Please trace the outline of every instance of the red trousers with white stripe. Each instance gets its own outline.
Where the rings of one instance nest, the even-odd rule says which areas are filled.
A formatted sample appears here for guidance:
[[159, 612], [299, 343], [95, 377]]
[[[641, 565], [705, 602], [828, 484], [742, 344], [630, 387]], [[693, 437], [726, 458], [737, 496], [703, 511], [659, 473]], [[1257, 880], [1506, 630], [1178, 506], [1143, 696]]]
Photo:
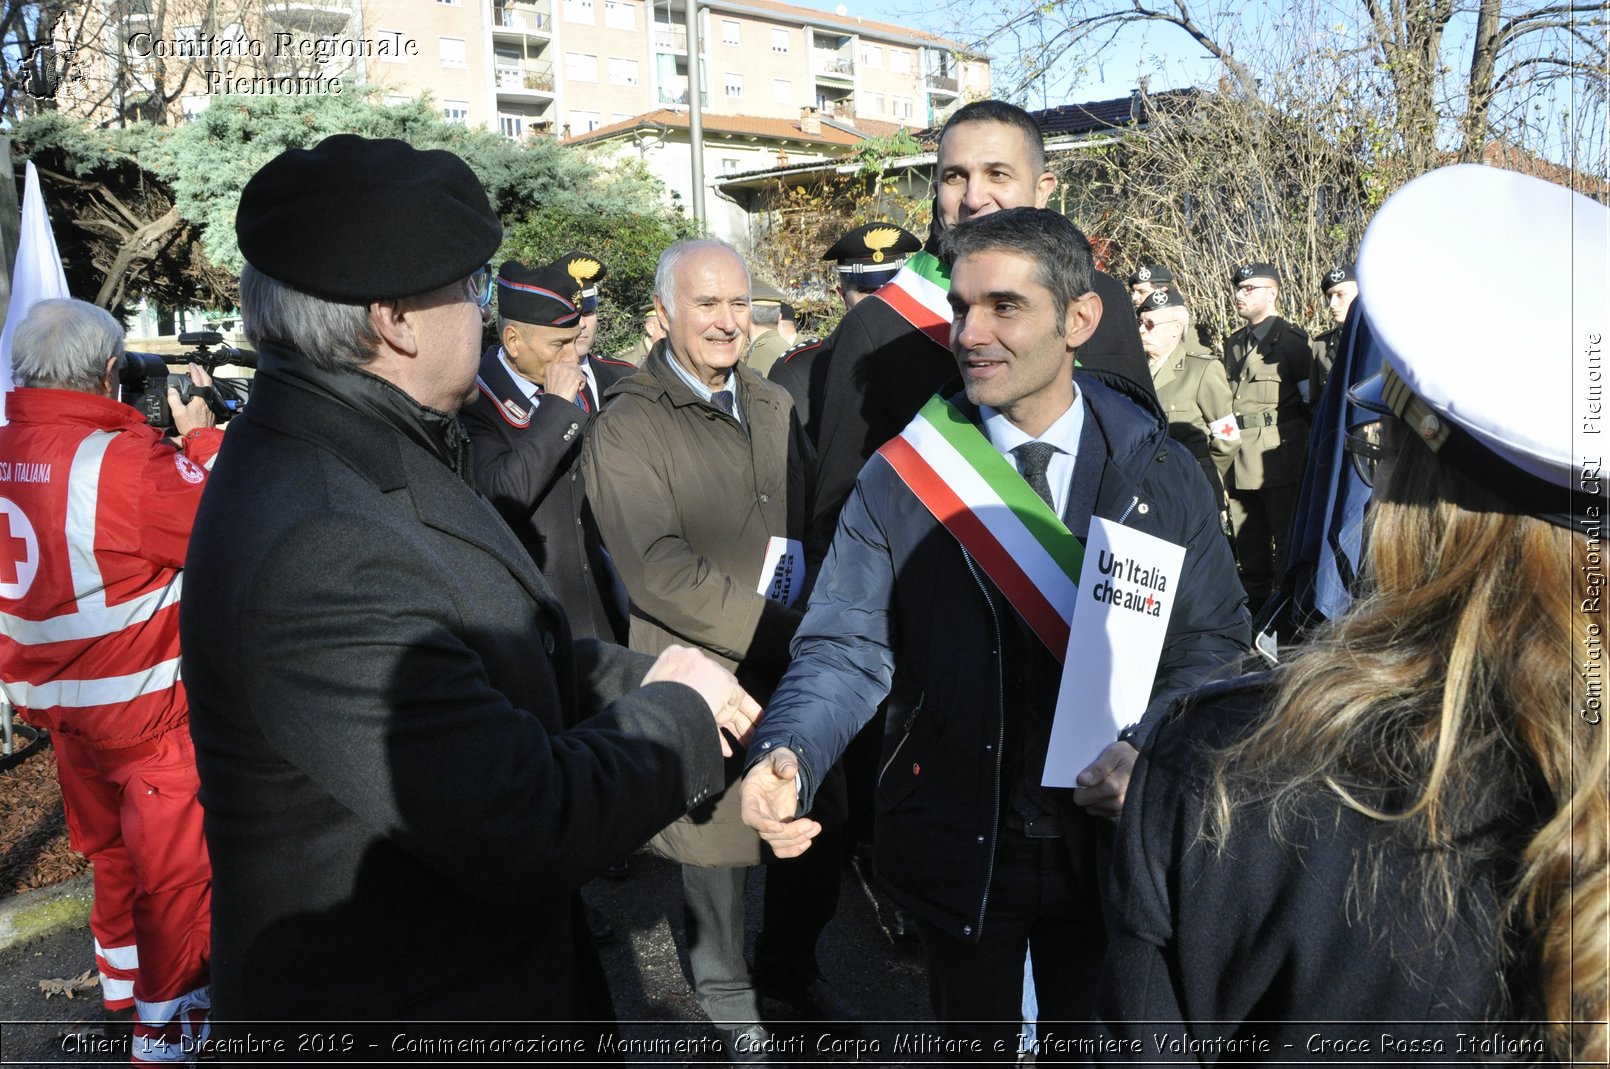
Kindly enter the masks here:
[[92, 746], [61, 732], [52, 733], [71, 843], [93, 863], [94, 892], [91, 925], [106, 1006], [112, 1010], [135, 1006], [134, 1063], [189, 1062], [209, 1035], [210, 866], [203, 834], [194, 752], [186, 723], [154, 739], [132, 747], [111, 749]]

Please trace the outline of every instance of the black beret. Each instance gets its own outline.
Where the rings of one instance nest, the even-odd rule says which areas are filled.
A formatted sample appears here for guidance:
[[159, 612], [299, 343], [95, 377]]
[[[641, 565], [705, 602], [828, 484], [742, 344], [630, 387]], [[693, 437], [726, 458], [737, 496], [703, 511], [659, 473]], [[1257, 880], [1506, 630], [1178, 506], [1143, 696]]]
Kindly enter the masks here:
[[1266, 262], [1252, 262], [1239, 267], [1233, 272], [1232, 283], [1239, 284], [1253, 278], [1267, 278], [1279, 285], [1280, 277], [1278, 271], [1274, 265]]
[[1129, 278], [1128, 284], [1132, 286], [1142, 283], [1149, 282], [1155, 285], [1163, 285], [1172, 283], [1175, 279], [1171, 271], [1165, 266], [1155, 263], [1142, 263]]
[[564, 260], [532, 268], [511, 259], [500, 266], [497, 279], [498, 315], [505, 320], [541, 326], [566, 327], [577, 326], [582, 315], [580, 289], [574, 277], [567, 272]]
[[1137, 310], [1137, 314], [1169, 308], [1185, 308], [1185, 303], [1182, 297], [1171, 288], [1166, 287], [1155, 290], [1144, 298]]
[[1323, 276], [1321, 282], [1321, 292], [1327, 292], [1333, 287], [1341, 283], [1351, 281], [1356, 282], [1355, 265], [1351, 263], [1335, 266]]
[[298, 290], [329, 300], [355, 303], [420, 295], [469, 277], [495, 253], [502, 239], [502, 227], [476, 174], [461, 158], [446, 150], [418, 150], [402, 141], [341, 134], [327, 138], [313, 149], [288, 149], [260, 168], [243, 189], [236, 219], [237, 242], [244, 257], [259, 272]]
[[598, 308], [598, 285], [607, 275], [607, 269], [600, 259], [587, 253], [571, 251], [553, 263], [564, 270], [580, 289], [581, 301], [580, 305], [583, 314], [593, 314]]
[[845, 234], [822, 255], [823, 260], [838, 261], [840, 272], [853, 272], [858, 267], [869, 267], [874, 270], [883, 270], [898, 266], [898, 262], [921, 249], [921, 242], [908, 231], [889, 223], [871, 223], [856, 228]]

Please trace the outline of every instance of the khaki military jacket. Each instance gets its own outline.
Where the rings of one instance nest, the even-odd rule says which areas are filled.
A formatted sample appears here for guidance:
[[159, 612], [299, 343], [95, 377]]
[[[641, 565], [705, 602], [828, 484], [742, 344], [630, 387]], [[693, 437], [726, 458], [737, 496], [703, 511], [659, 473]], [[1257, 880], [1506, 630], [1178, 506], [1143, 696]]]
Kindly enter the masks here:
[[772, 366], [789, 348], [788, 344], [776, 330], [768, 330], [752, 341], [743, 359], [754, 371], [763, 376], [768, 375]]
[[1316, 410], [1334, 363], [1341, 327], [1337, 326], [1311, 339], [1310, 344], [1312, 359], [1310, 371], [1308, 399], [1311, 409]]
[[1233, 396], [1233, 409], [1241, 428], [1242, 446], [1234, 458], [1229, 484], [1232, 490], [1253, 491], [1269, 487], [1295, 485], [1300, 481], [1310, 428], [1309, 407], [1302, 395], [1308, 383], [1312, 357], [1307, 334], [1300, 328], [1276, 316], [1271, 329], [1262, 342], [1255, 345], [1251, 326], [1241, 328], [1227, 339], [1223, 364]]
[[1211, 353], [1193, 354], [1182, 341], [1152, 372], [1153, 382], [1159, 401], [1168, 417], [1170, 437], [1186, 446], [1200, 460], [1210, 460], [1221, 478], [1227, 474], [1241, 446], [1241, 435], [1232, 411], [1233, 397], [1222, 363]]

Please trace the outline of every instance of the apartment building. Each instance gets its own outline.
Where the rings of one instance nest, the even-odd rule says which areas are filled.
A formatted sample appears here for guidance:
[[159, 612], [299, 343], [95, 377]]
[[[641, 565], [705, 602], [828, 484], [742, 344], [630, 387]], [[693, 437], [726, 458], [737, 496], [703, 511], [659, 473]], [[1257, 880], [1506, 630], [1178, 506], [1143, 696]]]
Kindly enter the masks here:
[[[88, 0], [77, 20], [65, 20], [57, 43], [77, 50], [79, 70], [62, 104], [105, 121], [109, 117], [178, 119], [229, 93], [329, 93], [365, 83], [400, 101], [429, 92], [448, 120], [486, 127], [516, 140], [532, 134], [579, 135], [669, 106], [687, 106], [691, 89], [685, 0]], [[932, 125], [965, 99], [989, 93], [989, 60], [969, 55], [958, 44], [924, 31], [765, 0], [710, 0], [700, 6], [701, 102], [707, 113], [795, 119], [810, 106], [828, 118], [865, 119], [921, 128]]]

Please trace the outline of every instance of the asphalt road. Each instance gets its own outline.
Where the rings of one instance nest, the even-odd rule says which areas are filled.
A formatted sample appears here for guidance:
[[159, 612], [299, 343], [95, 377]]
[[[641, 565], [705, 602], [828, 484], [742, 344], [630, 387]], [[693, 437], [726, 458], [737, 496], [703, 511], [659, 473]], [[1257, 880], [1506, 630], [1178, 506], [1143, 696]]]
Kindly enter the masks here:
[[[761, 1009], [789, 1064], [852, 1063], [867, 1065], [922, 1064], [939, 1058], [908, 1053], [934, 1032], [928, 1024], [926, 986], [916, 945], [891, 936], [853, 868], [846, 867], [839, 916], [823, 935], [819, 956], [826, 977], [861, 1008], [867, 1022], [855, 1029], [833, 1029], [802, 1020], [782, 1004], [764, 1002]], [[680, 881], [676, 865], [640, 853], [632, 858], [632, 876], [622, 881], [595, 880], [584, 892], [588, 901], [606, 914], [618, 933], [614, 943], [600, 949], [613, 990], [623, 1038], [658, 1043], [627, 1059], [629, 1065], [723, 1064], [710, 1041], [715, 1037], [696, 1005], [686, 975], [686, 957], [677, 950], [682, 935]], [[74, 977], [94, 966], [87, 929], [64, 932], [0, 953], [0, 1065], [126, 1064], [126, 1054], [115, 1052], [97, 1056], [69, 1050], [59, 1035], [67, 1025], [99, 1017], [99, 991], [92, 989], [73, 998], [42, 996], [38, 981]], [[747, 898], [750, 947], [761, 920], [762, 872], [751, 875]], [[340, 1064], [388, 1064], [383, 1053]]]

